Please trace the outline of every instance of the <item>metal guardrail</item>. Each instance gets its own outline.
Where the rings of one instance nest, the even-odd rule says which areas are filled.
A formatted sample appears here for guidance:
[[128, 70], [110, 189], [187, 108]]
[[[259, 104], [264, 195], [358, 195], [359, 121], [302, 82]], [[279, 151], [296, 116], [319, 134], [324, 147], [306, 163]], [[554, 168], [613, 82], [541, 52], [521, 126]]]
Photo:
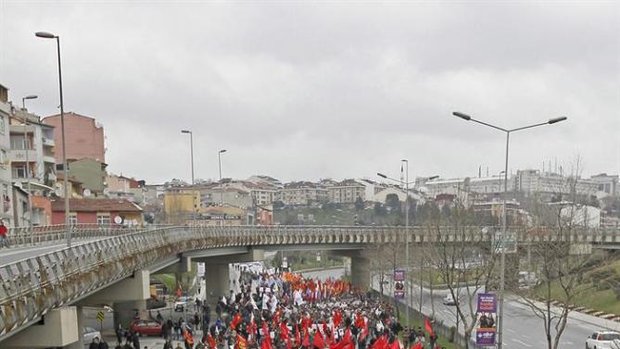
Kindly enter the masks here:
[[[475, 242], [490, 241], [492, 234], [481, 232], [479, 228], [435, 234], [420, 228], [386, 227], [291, 226], [256, 227], [252, 226], [222, 227], [170, 227], [138, 230], [126, 229], [96, 229], [92, 227], [76, 226], [74, 238], [102, 237], [94, 241], [87, 242], [6, 265], [0, 266], [0, 341], [24, 328], [53, 308], [71, 303], [123, 278], [130, 276], [134, 271], [147, 268], [186, 251], [225, 247], [314, 244], [352, 244], [397, 243], [404, 242], [406, 237], [415, 242], [458, 241]], [[35, 231], [30, 235], [16, 233], [12, 238], [25, 244], [29, 241], [58, 241], [64, 239], [64, 229], [50, 227]], [[577, 234], [571, 237], [580, 242], [600, 243], [605, 242], [620, 242], [620, 233], [614, 232]], [[519, 233], [519, 241], [535, 241], [543, 238]]]

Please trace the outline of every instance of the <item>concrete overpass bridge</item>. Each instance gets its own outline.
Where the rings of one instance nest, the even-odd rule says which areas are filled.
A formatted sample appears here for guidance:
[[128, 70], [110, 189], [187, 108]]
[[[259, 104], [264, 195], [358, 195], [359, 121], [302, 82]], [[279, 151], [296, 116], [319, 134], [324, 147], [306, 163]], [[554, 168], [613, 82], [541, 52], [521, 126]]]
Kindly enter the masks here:
[[[402, 244], [408, 241], [413, 244], [445, 242], [460, 243], [491, 242], [494, 235], [478, 227], [473, 227], [456, 231], [444, 228], [442, 233], [412, 226], [407, 230], [403, 227], [278, 226], [268, 227], [243, 226], [231, 227], [158, 227], [150, 229], [102, 229], [92, 226], [72, 227], [73, 246], [56, 248], [44, 253], [29, 255], [26, 247], [23, 253], [12, 254], [11, 261], [0, 265], [0, 339], [3, 348], [69, 347], [83, 349], [81, 329], [82, 325], [80, 306], [112, 304], [114, 308], [145, 309], [149, 291], [149, 275], [158, 271], [175, 272], [188, 271], [192, 260], [207, 263], [207, 292], [217, 296], [228, 293], [228, 263], [243, 261], [260, 260], [265, 250], [302, 249], [322, 249], [335, 250], [352, 257], [352, 282], [367, 287], [370, 279], [368, 261], [358, 252], [367, 245], [389, 243]], [[11, 241], [17, 245], [34, 246], [62, 242], [65, 237], [64, 226], [39, 228], [35, 231], [17, 230], [11, 232]], [[573, 232], [567, 237], [574, 243], [601, 246], [620, 246], [620, 232], [615, 230]], [[544, 235], [516, 230], [518, 243], [527, 244], [545, 239]]]

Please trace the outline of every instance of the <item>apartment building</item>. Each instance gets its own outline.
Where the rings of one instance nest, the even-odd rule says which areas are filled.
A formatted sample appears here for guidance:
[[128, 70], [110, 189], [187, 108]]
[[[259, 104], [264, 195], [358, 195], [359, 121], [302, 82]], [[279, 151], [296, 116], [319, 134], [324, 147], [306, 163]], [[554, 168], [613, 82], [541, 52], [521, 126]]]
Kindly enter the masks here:
[[618, 189], [619, 175], [607, 175], [606, 173], [602, 173], [594, 176], [591, 176], [590, 180], [598, 184], [598, 190], [600, 193], [604, 193], [604, 195], [613, 196], [620, 196], [620, 190]]
[[4, 220], [5, 225], [15, 225], [14, 219], [13, 204], [12, 196], [13, 196], [11, 167], [9, 155], [10, 149], [10, 133], [9, 122], [10, 118], [13, 113], [13, 107], [8, 100], [8, 88], [0, 84], [0, 219]]
[[355, 203], [358, 198], [361, 198], [364, 202], [366, 199], [366, 186], [363, 184], [353, 179], [346, 179], [342, 181], [328, 186], [327, 185], [328, 200], [332, 203]]
[[283, 188], [279, 190], [279, 195], [278, 199], [286, 205], [308, 205], [314, 203], [321, 203], [328, 202], [329, 198], [328, 194], [328, 190], [312, 182], [304, 181], [299, 182], [285, 183]]
[[[104, 128], [94, 118], [82, 115], [72, 112], [66, 112], [64, 116], [65, 131], [66, 157], [69, 160], [78, 160], [86, 158], [105, 163]], [[62, 132], [55, 132], [54, 137], [56, 145], [56, 163], [62, 163]], [[59, 130], [61, 129], [61, 125], [60, 114], [44, 117], [41, 122], [52, 126]]]

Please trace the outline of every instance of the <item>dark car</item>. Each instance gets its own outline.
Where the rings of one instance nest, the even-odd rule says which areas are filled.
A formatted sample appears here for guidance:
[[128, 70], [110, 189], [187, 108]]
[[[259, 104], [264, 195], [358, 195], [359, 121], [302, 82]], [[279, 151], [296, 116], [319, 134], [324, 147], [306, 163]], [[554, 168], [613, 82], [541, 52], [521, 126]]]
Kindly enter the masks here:
[[153, 320], [136, 320], [130, 324], [130, 329], [133, 331], [142, 336], [161, 336], [162, 332], [162, 324], [159, 323]]

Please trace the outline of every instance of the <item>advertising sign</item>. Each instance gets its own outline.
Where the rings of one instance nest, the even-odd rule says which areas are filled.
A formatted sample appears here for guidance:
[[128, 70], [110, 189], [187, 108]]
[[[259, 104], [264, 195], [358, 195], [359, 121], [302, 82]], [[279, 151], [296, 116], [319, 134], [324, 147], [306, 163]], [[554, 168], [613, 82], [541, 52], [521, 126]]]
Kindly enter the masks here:
[[398, 269], [394, 270], [394, 281], [399, 282], [401, 282], [405, 280], [405, 270], [401, 269]]
[[517, 251], [517, 237], [516, 233], [512, 232], [506, 232], [506, 236], [502, 237], [502, 232], [496, 232], [493, 238], [492, 243], [496, 253], [502, 253], [502, 251], [507, 254], [516, 253]]
[[497, 303], [496, 294], [492, 293], [478, 293], [477, 313], [496, 313], [497, 309]]
[[494, 346], [495, 344], [495, 329], [493, 328], [480, 328], [476, 330], [476, 344], [479, 345], [490, 346]]
[[198, 262], [197, 265], [197, 276], [200, 277], [204, 277], [205, 275], [206, 268], [205, 267], [205, 263], [203, 262]]
[[400, 290], [395, 290], [394, 293], [394, 298], [397, 299], [404, 299], [405, 297], [405, 292]]

